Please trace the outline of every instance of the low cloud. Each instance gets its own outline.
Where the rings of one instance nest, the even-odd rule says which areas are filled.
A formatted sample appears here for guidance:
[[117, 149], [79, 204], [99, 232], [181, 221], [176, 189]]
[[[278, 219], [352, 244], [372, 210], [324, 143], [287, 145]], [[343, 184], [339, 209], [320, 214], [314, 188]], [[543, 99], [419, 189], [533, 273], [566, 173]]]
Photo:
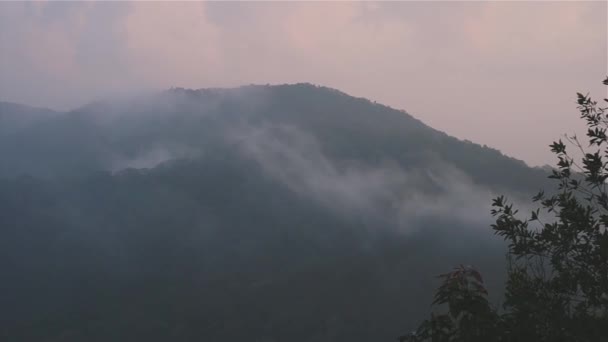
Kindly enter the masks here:
[[395, 162], [388, 160], [378, 165], [372, 165], [332, 159], [323, 152], [323, 147], [315, 137], [293, 126], [269, 124], [258, 126], [241, 127], [233, 132], [231, 136], [238, 139], [240, 148], [245, 155], [255, 160], [270, 177], [280, 182], [295, 192], [320, 203], [329, 209], [349, 217], [359, 218], [368, 216], [387, 218], [406, 231], [417, 229], [416, 222], [432, 219], [453, 219], [460, 223], [469, 224], [476, 226], [489, 224], [491, 200], [494, 194], [476, 185], [462, 172], [447, 164], [437, 163], [426, 168], [406, 171]]
[[127, 169], [150, 169], [172, 160], [181, 159], [189, 159], [201, 157], [202, 153], [196, 149], [185, 146], [175, 145], [166, 145], [164, 146], [160, 146], [152, 147], [136, 154], [133, 156], [122, 155], [113, 157], [110, 163], [109, 168], [111, 172], [118, 172]]

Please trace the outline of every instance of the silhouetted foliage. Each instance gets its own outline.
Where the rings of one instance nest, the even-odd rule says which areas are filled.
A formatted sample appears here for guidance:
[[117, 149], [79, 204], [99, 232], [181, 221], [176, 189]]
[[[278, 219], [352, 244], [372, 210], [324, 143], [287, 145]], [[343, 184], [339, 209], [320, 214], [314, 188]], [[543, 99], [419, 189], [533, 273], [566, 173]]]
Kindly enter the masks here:
[[400, 337], [399, 341], [422, 340], [430, 340], [439, 342], [448, 341], [489, 341], [495, 333], [497, 321], [497, 314], [490, 306], [486, 297], [488, 293], [484, 286], [481, 274], [470, 266], [461, 265], [449, 273], [440, 275], [443, 280], [435, 295], [433, 304], [447, 306], [447, 312], [442, 314], [432, 314], [431, 319], [424, 321], [415, 333]]
[[[557, 166], [550, 177], [557, 182], [557, 190], [550, 193], [540, 192], [532, 199], [541, 205], [525, 219], [520, 219], [518, 210], [502, 196], [494, 199], [492, 213], [497, 218], [491, 229], [508, 242], [508, 277], [502, 311], [491, 307], [486, 299], [486, 292], [481, 283], [481, 276], [472, 269], [459, 268], [444, 277], [444, 282], [438, 290], [434, 304], [447, 304], [447, 313], [433, 316], [419, 327], [417, 331], [399, 339], [405, 341], [596, 341], [608, 339], [608, 195], [606, 187], [608, 176], [608, 109], [599, 105], [588, 96], [578, 93], [577, 97], [578, 109], [587, 126], [588, 146], [583, 146], [576, 136], [566, 138], [581, 156], [581, 162], [567, 149], [567, 145], [560, 140], [551, 144], [551, 150], [558, 158]], [[608, 77], [603, 83], [608, 86]]]

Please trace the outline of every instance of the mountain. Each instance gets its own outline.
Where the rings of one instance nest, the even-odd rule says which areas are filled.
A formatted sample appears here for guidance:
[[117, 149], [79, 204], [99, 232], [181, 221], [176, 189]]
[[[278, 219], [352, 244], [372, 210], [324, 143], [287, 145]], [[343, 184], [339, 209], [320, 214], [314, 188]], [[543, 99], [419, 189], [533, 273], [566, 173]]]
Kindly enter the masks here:
[[35, 123], [51, 119], [52, 119], [61, 113], [52, 110], [41, 108], [31, 107], [14, 103], [0, 101], [0, 135], [9, 134], [14, 134], [15, 132]]
[[[277, 86], [247, 86], [234, 89], [215, 89], [189, 90], [177, 88], [159, 94], [95, 103], [68, 113], [54, 120], [39, 122], [3, 144], [3, 154], [9, 158], [0, 171], [0, 175], [14, 175], [24, 173], [55, 176], [83, 170], [115, 169], [130, 166], [129, 161], [137, 164], [138, 158], [163, 160], [200, 153], [218, 144], [226, 144], [226, 134], [238, 135], [237, 129], [264, 128], [294, 129], [313, 136], [331, 158], [369, 162], [391, 160], [406, 168], [435, 161], [448, 163], [465, 172], [477, 183], [489, 186], [516, 187], [526, 191], [543, 180], [544, 174], [530, 169], [521, 161], [502, 155], [499, 151], [466, 141], [460, 141], [425, 125], [408, 114], [361, 98], [355, 98], [333, 89], [304, 84]], [[44, 160], [38, 167], [27, 166], [31, 159]], [[61, 160], [62, 164], [51, 163], [48, 159]], [[25, 162], [21, 155], [29, 156]], [[67, 148], [72, 152], [65, 156]]]
[[[490, 288], [501, 288], [504, 244], [490, 234], [489, 203], [496, 193], [527, 197], [546, 182], [546, 173], [484, 146], [459, 140], [431, 128], [406, 113], [334, 90], [307, 84], [192, 90], [177, 88], [158, 93], [96, 102], [66, 113], [57, 113], [16, 126], [0, 136], [0, 265], [4, 273], [0, 294], [0, 338], [16, 341], [194, 341], [233, 341], [245, 339], [264, 341], [350, 341], [390, 340], [415, 326], [428, 310], [436, 275], [460, 263], [476, 264], [486, 276]], [[21, 106], [3, 107], [2, 116], [37, 116], [37, 110]]]

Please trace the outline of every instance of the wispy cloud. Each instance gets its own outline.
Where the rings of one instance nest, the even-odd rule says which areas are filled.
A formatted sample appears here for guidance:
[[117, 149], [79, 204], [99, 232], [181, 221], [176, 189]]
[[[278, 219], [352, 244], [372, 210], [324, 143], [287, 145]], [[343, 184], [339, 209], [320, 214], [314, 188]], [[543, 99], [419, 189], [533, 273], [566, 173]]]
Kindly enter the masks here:
[[407, 232], [421, 227], [416, 223], [423, 220], [449, 218], [460, 224], [467, 224], [486, 227], [490, 220], [491, 192], [473, 184], [467, 176], [452, 166], [444, 163], [437, 163], [406, 171], [393, 161], [387, 160], [377, 165], [365, 164], [362, 160], [356, 163], [329, 158], [323, 151], [323, 147], [315, 137], [293, 126], [265, 124], [260, 126], [243, 126], [232, 132], [232, 137], [238, 137], [239, 145], [245, 155], [255, 160], [270, 177], [282, 183], [300, 195], [311, 199], [336, 212], [355, 219], [366, 217], [383, 218]]

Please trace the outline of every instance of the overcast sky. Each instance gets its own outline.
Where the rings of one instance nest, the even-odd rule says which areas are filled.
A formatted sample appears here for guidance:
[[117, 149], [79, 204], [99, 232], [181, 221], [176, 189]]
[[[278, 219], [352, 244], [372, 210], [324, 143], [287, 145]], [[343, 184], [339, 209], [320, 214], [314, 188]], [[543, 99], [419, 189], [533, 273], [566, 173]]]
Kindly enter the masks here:
[[352, 95], [364, 97], [407, 111], [431, 126], [454, 136], [497, 148], [532, 165], [555, 164], [546, 146], [563, 133], [585, 132], [576, 111], [575, 93], [588, 91], [600, 98], [607, 94], [601, 82], [607, 73], [607, 2], [506, 2], [388, 2], [378, 3], [344, 2], [320, 3], [269, 2], [263, 3], [126, 2], [98, 3], [70, 2], [0, 2], [0, 100], [61, 109], [73, 108], [100, 97], [135, 91], [167, 88], [173, 86], [193, 88], [307, 82], [337, 88]]

